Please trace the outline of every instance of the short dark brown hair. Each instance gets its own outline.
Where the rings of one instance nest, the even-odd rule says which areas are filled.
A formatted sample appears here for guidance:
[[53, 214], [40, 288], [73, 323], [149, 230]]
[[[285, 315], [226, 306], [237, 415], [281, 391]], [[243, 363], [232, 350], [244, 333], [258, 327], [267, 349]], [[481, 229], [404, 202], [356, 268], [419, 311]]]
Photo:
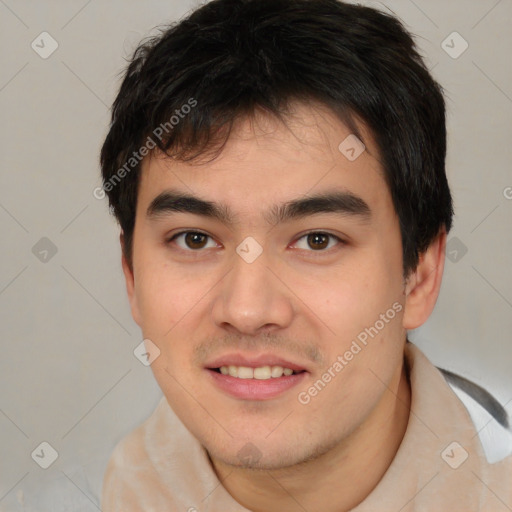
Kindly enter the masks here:
[[234, 121], [261, 109], [283, 120], [291, 101], [318, 101], [326, 105], [364, 142], [353, 121], [356, 116], [368, 126], [378, 146], [384, 173], [399, 220], [402, 240], [404, 278], [417, 267], [420, 254], [426, 250], [443, 226], [450, 231], [453, 213], [452, 200], [445, 172], [446, 141], [445, 106], [441, 87], [431, 76], [416, 48], [411, 36], [394, 16], [375, 9], [334, 0], [213, 0], [194, 11], [184, 19], [165, 28], [160, 34], [141, 43], [131, 59], [113, 106], [111, 127], [100, 152], [103, 187], [124, 234], [124, 255], [132, 266], [132, 244], [141, 160], [140, 150], [145, 145], [152, 151], [154, 147], [186, 162], [210, 152], [220, 152], [228, 138]]

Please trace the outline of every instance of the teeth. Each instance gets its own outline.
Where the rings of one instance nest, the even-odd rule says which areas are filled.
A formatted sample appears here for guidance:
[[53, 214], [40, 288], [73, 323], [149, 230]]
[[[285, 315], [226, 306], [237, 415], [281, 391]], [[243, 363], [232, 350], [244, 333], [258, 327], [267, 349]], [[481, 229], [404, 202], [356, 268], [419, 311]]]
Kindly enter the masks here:
[[246, 367], [238, 367], [237, 377], [240, 379], [251, 379], [254, 377], [254, 373], [252, 368]]
[[284, 371], [282, 367], [278, 366], [273, 366], [271, 369], [271, 377], [276, 378], [280, 377], [282, 376]]
[[[265, 366], [263, 367], [259, 367], [254, 369], [253, 371], [253, 375], [255, 379], [265, 380], [271, 378], [272, 374], [271, 367], [269, 366]], [[240, 371], [239, 374], [240, 376]]]
[[220, 372], [224, 375], [228, 375], [242, 379], [251, 379], [266, 380], [272, 378], [278, 378], [284, 376], [282, 375], [288, 376], [293, 374], [293, 370], [288, 368], [284, 368], [281, 366], [266, 366], [254, 368], [249, 367], [229, 365], [220, 367]]

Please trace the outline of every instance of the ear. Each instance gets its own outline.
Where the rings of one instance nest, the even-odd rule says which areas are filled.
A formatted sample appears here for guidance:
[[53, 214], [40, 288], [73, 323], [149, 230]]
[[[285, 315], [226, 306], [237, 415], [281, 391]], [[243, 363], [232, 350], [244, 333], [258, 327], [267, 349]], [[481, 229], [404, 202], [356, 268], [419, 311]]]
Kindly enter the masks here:
[[122, 267], [125, 278], [126, 286], [127, 293], [131, 309], [131, 313], [134, 320], [141, 327], [141, 318], [139, 309], [138, 305], [137, 296], [135, 291], [134, 274], [133, 270], [131, 269], [125, 256], [125, 252], [124, 248], [125, 242], [124, 238], [124, 234], [121, 230], [120, 238], [122, 261]]
[[423, 324], [431, 314], [436, 303], [440, 290], [445, 261], [446, 231], [444, 225], [438, 235], [425, 252], [421, 254], [417, 268], [407, 277], [404, 294], [406, 295], [403, 319], [403, 327], [408, 330], [417, 328]]

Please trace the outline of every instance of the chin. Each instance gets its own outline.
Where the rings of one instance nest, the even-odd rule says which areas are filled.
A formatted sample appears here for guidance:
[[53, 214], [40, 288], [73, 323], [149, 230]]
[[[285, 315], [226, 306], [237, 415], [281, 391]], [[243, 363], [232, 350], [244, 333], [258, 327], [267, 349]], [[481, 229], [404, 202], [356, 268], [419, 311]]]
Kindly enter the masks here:
[[283, 469], [317, 457], [319, 451], [315, 446], [306, 447], [302, 441], [293, 439], [288, 435], [279, 436], [272, 434], [269, 439], [262, 438], [260, 433], [251, 438], [246, 431], [243, 438], [232, 437], [221, 443], [209, 439], [202, 443], [211, 457], [226, 465], [238, 468], [254, 470], [274, 470]]
[[265, 471], [281, 469], [292, 466], [304, 461], [296, 451], [292, 456], [289, 452], [285, 454], [280, 450], [272, 451], [264, 448], [260, 449], [251, 442], [247, 442], [238, 452], [233, 452], [231, 447], [229, 453], [223, 451], [207, 450], [214, 458], [229, 466], [244, 469]]

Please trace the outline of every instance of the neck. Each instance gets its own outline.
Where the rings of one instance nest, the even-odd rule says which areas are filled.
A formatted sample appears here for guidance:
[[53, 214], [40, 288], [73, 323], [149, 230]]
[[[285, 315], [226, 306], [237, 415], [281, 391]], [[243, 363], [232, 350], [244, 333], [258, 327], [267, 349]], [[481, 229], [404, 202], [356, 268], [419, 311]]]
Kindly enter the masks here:
[[348, 511], [363, 501], [377, 485], [390, 465], [403, 439], [408, 423], [410, 408], [410, 386], [405, 367], [402, 365], [376, 407], [360, 427], [324, 454], [314, 459], [289, 467], [271, 471], [262, 471], [234, 468], [217, 459], [211, 458], [212, 465], [220, 481], [233, 498], [246, 508], [254, 512], [280, 512], [284, 510], [291, 512], [302, 512], [306, 510], [321, 510], [325, 512], [339, 512]]

